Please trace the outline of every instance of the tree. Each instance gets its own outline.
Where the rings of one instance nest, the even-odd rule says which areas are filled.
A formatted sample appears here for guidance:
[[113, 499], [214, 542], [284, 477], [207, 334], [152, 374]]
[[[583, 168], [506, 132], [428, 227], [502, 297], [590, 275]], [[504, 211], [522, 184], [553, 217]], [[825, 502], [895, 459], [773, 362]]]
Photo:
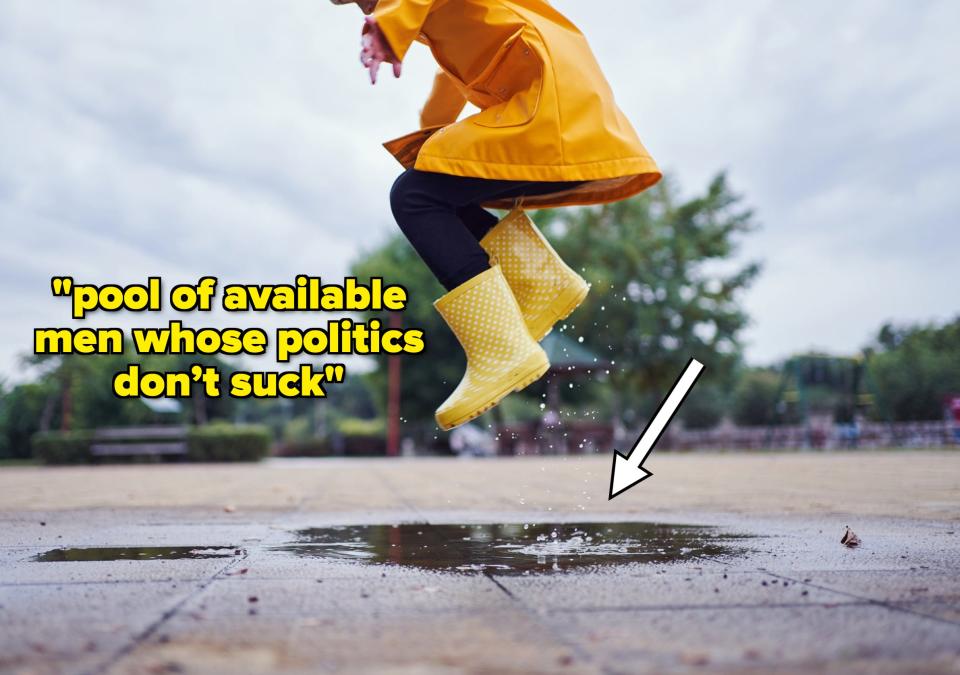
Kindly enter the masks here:
[[884, 421], [897, 421], [936, 420], [942, 418], [945, 396], [960, 392], [960, 317], [942, 326], [932, 325], [896, 326], [889, 324], [882, 327], [878, 334], [875, 345], [868, 350], [867, 379], [873, 391], [875, 404], [874, 415]]
[[[402, 318], [404, 329], [417, 328], [423, 330], [426, 348], [421, 354], [401, 356], [402, 364], [401, 417], [426, 431], [434, 429], [433, 419], [435, 410], [455, 387], [463, 374], [466, 363], [461, 347], [433, 306], [434, 301], [446, 292], [402, 235], [395, 235], [383, 246], [359, 258], [352, 267], [352, 274], [364, 282], [374, 277], [384, 278], [385, 283], [402, 285], [408, 292], [408, 303]], [[381, 414], [386, 413], [387, 379], [387, 355], [376, 355], [377, 368], [364, 377]], [[367, 312], [363, 320], [379, 319], [384, 327], [390, 326], [391, 317], [388, 312]]]
[[[587, 300], [561, 329], [584, 342], [586, 347], [612, 363], [605, 386], [613, 390], [615, 416], [637, 424], [641, 415], [650, 414], [690, 357], [696, 357], [708, 367], [701, 385], [726, 386], [740, 359], [739, 333], [748, 322], [738, 298], [759, 272], [759, 265], [748, 262], [725, 274], [715, 270], [715, 262], [728, 263], [741, 236], [754, 228], [752, 212], [739, 206], [739, 198], [731, 192], [723, 174], [712, 180], [705, 194], [683, 202], [669, 179], [641, 196], [617, 204], [563, 211], [540, 211], [535, 217], [564, 259], [593, 285]], [[403, 358], [402, 417], [432, 425], [433, 412], [460, 380], [465, 364], [460, 346], [431, 304], [444, 292], [407, 242], [397, 235], [382, 247], [362, 256], [352, 267], [353, 274], [364, 280], [376, 276], [408, 288], [410, 300], [404, 319], [405, 326], [424, 329], [427, 348], [424, 354]], [[366, 378], [383, 410], [386, 397], [386, 357], [380, 356], [377, 369]], [[380, 318], [386, 326], [389, 317], [371, 312], [364, 319]], [[533, 386], [528, 395], [537, 396], [540, 390]]]
[[0, 459], [11, 457], [11, 449], [8, 435], [8, 431], [10, 422], [9, 411], [9, 392], [4, 379], [0, 377]]
[[772, 370], [756, 369], [745, 371], [741, 376], [733, 392], [732, 417], [736, 424], [743, 426], [766, 426], [776, 424], [778, 420], [777, 408], [779, 401], [782, 375]]
[[[218, 367], [225, 382], [233, 368], [219, 357], [198, 355], [136, 355], [128, 341], [125, 354], [109, 355], [31, 355], [24, 360], [40, 372], [35, 388], [17, 388], [10, 395], [9, 416], [18, 416], [16, 428], [34, 431], [89, 429], [100, 427], [137, 425], [155, 422], [155, 415], [138, 399], [122, 399], [113, 394], [113, 379], [116, 373], [124, 370], [133, 362], [139, 363], [143, 371], [172, 372], [187, 371], [192, 363], [198, 363]], [[212, 400], [200, 394], [183, 402], [183, 411], [178, 418], [181, 423], [203, 424], [216, 419], [231, 419], [238, 402], [227, 395]], [[25, 445], [18, 430], [17, 448]], [[12, 406], [21, 406], [15, 414]]]
[[[553, 236], [561, 256], [593, 285], [586, 302], [571, 319], [566, 329], [612, 361], [611, 384], [622, 400], [625, 418], [648, 416], [692, 356], [707, 367], [700, 385], [725, 387], [741, 359], [740, 333], [749, 321], [740, 304], [740, 296], [761, 271], [758, 263], [730, 264], [741, 236], [755, 229], [753, 212], [740, 206], [740, 198], [731, 192], [723, 173], [710, 182], [705, 194], [682, 202], [672, 181], [668, 179], [639, 197], [609, 205], [573, 211], [544, 213], [539, 220]], [[718, 271], [720, 261], [732, 272]]]
[[45, 383], [28, 383], [18, 385], [3, 396], [2, 403], [2, 430], [3, 438], [0, 442], [1, 458], [25, 459], [31, 457], [30, 437], [40, 429], [39, 424], [42, 412], [49, 395], [49, 386]]
[[701, 430], [713, 428], [721, 422], [729, 406], [727, 399], [728, 389], [720, 387], [715, 384], [706, 384], [699, 382], [685, 401], [679, 413], [680, 418], [687, 429]]

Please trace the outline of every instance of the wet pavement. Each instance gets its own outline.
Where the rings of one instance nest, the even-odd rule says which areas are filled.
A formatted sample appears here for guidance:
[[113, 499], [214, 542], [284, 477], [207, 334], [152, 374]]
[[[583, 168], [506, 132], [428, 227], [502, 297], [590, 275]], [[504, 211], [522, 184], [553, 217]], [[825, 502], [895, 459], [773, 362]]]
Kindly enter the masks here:
[[[179, 508], [0, 509], [0, 673], [154, 674], [159, 673], [539, 673], [783, 672], [960, 673], [960, 522], [955, 518], [846, 513], [772, 514], [735, 512], [732, 505], [645, 514], [635, 507], [584, 514], [578, 510], [452, 508], [429, 510], [398, 501], [392, 507], [356, 510]], [[848, 524], [863, 542], [855, 549], [839, 544]], [[785, 500], [797, 499], [786, 478], [781, 485]]]

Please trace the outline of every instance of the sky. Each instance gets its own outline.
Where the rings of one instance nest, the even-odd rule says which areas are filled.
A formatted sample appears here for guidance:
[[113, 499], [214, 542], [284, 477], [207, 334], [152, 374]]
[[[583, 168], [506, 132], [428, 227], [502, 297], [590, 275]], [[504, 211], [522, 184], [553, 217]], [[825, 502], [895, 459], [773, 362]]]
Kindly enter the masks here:
[[[170, 285], [216, 274], [222, 282], [289, 283], [298, 272], [342, 280], [351, 260], [395, 232], [386, 195], [400, 168], [379, 144], [413, 130], [435, 67], [426, 48], [414, 46], [400, 81], [388, 76], [371, 88], [358, 61], [360, 11], [319, 0], [235, 0], [213, 3], [173, 0], [0, 0], [0, 377], [23, 377], [19, 357], [31, 348], [33, 327], [70, 324], [67, 302], [50, 294], [50, 276], [71, 275], [80, 283], [135, 283], [157, 274]], [[693, 0], [557, 0], [553, 4], [584, 29], [623, 109], [660, 165], [674, 176], [686, 195], [696, 194], [721, 169], [755, 212], [762, 228], [744, 239], [738, 259], [763, 261], [764, 272], [742, 301], [753, 322], [744, 334], [747, 362], [760, 366], [809, 348], [850, 355], [867, 343], [883, 322], [939, 322], [959, 315], [960, 89], [955, 82], [960, 60], [960, 4], [954, 0], [881, 1]], [[103, 315], [88, 324], [155, 325], [168, 317], [126, 319]], [[196, 326], [227, 321], [213, 316], [186, 320]]]

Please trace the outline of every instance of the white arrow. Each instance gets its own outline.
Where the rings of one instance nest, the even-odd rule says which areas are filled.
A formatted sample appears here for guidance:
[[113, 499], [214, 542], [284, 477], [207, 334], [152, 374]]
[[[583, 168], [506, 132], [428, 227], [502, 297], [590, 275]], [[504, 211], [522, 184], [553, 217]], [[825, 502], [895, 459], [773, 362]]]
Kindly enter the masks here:
[[693, 387], [703, 370], [704, 365], [695, 359], [691, 358], [684, 370], [643, 431], [629, 454], [625, 455], [618, 450], [614, 450], [609, 496], [610, 500], [654, 475], [642, 466], [657, 442]]

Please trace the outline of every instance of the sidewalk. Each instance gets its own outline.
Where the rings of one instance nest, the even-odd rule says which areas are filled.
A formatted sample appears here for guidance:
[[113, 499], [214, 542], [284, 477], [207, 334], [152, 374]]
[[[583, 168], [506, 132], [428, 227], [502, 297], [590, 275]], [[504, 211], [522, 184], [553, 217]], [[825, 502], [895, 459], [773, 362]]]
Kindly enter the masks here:
[[[304, 673], [327, 672], [412, 673], [911, 672], [960, 673], [960, 453], [889, 453], [653, 456], [648, 466], [656, 476], [613, 502], [607, 501], [609, 458], [534, 458], [515, 460], [288, 461], [245, 466], [187, 466], [0, 469], [0, 673]], [[513, 523], [519, 524], [572, 522], [598, 522], [584, 531], [636, 521], [717, 526], [731, 548], [724, 555], [684, 539], [674, 563], [653, 562], [525, 574], [501, 570], [450, 572], [416, 563], [420, 549], [390, 534], [368, 550], [384, 552], [396, 565], [350, 562], [299, 545], [314, 527], [419, 522], [429, 534], [430, 524]], [[33, 557], [65, 547], [202, 548], [194, 558], [34, 563]], [[838, 542], [847, 524], [863, 539], [853, 550]], [[487, 528], [465, 529], [482, 535], [478, 550], [499, 547]], [[557, 555], [560, 566], [574, 558]]]
[[403, 508], [431, 510], [472, 509], [526, 511], [552, 510], [577, 514], [604, 513], [649, 514], [696, 510], [749, 514], [845, 514], [937, 519], [956, 518], [960, 507], [960, 452], [884, 452], [653, 455], [646, 465], [656, 476], [626, 495], [608, 503], [610, 457], [485, 459], [278, 460], [256, 465], [178, 465], [0, 469], [0, 511], [53, 510], [84, 508], [221, 508], [230, 504], [240, 510], [296, 510], [333, 513]]

